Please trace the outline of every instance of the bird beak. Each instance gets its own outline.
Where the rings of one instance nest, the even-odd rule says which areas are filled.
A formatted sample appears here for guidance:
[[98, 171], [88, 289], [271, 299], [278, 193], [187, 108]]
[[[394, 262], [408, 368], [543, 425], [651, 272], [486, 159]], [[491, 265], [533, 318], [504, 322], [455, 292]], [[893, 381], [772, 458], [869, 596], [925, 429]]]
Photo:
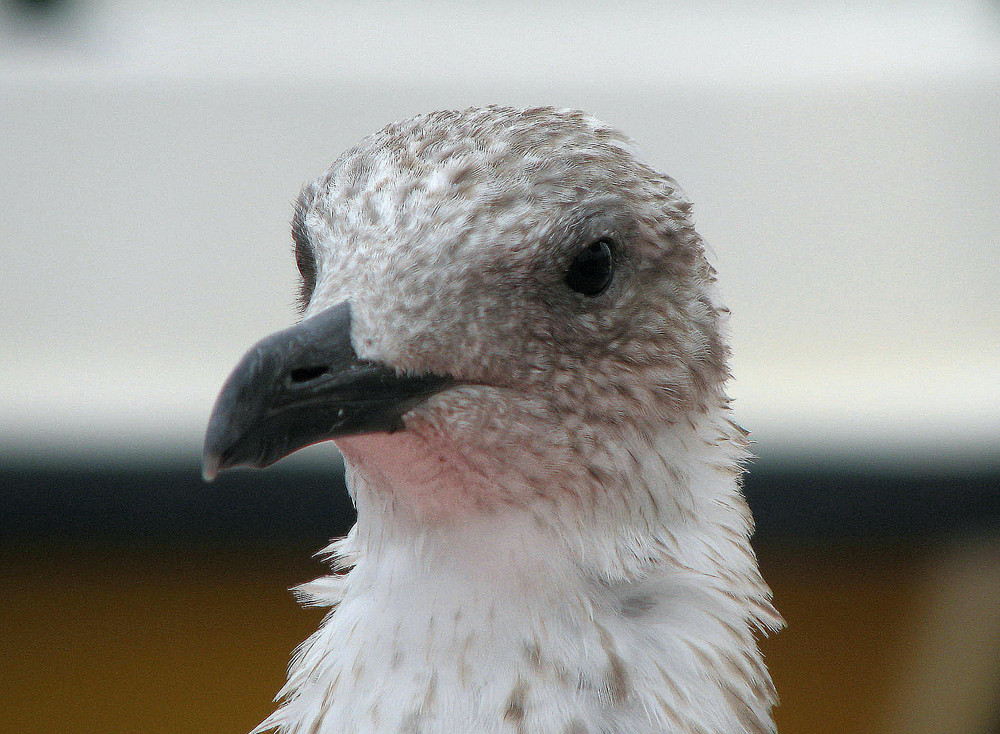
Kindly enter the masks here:
[[419, 403], [453, 383], [449, 378], [434, 375], [406, 376], [383, 364], [359, 359], [351, 344], [351, 305], [345, 301], [284, 330], [266, 337], [247, 352], [227, 379], [214, 406], [205, 437], [202, 476], [210, 482], [219, 472], [237, 466], [264, 468], [301, 448], [337, 437], [378, 432], [392, 432], [404, 429], [403, 416]]

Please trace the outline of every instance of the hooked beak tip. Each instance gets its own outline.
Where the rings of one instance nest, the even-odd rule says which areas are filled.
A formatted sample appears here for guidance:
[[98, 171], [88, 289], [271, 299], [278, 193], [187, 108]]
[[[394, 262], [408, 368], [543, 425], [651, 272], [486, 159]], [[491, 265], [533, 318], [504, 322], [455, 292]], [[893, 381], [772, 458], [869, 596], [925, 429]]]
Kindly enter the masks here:
[[209, 483], [213, 482], [220, 470], [220, 457], [215, 454], [205, 454], [203, 461], [202, 472], [202, 477], [204, 482]]

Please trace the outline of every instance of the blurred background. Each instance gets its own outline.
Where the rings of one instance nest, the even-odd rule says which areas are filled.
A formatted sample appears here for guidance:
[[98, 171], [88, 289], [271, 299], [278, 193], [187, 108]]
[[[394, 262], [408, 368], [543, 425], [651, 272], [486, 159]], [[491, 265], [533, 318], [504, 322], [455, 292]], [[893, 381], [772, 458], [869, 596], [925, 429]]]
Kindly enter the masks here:
[[679, 181], [691, 198], [733, 315], [736, 412], [758, 443], [746, 490], [759, 520], [755, 546], [789, 628], [764, 645], [783, 702], [776, 714], [782, 733], [1000, 733], [1000, 2], [618, 2], [483, 3], [82, 0], [7, 0], [0, 8], [0, 397], [0, 729], [21, 732], [247, 732], [270, 711], [291, 651], [319, 622], [316, 611], [299, 609], [285, 589], [324, 572], [310, 554], [353, 522], [335, 450], [319, 445], [260, 473], [231, 473], [208, 487], [199, 480], [201, 434], [219, 386], [249, 344], [294, 320], [296, 277], [288, 231], [292, 199], [350, 143], [394, 120], [428, 110], [494, 103], [582, 107], [631, 134], [650, 162]]

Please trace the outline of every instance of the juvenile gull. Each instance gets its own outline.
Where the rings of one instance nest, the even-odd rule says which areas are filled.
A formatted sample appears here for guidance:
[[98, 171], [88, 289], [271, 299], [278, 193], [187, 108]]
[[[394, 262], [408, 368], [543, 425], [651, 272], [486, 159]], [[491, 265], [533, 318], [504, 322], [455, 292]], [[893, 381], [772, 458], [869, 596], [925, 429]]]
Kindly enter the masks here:
[[245, 356], [223, 387], [210, 422], [205, 445], [205, 477], [232, 466], [265, 466], [306, 445], [333, 438], [343, 453], [359, 520], [348, 536], [327, 548], [335, 572], [299, 589], [304, 600], [333, 610], [294, 656], [278, 710], [255, 730], [300, 734], [722, 734], [774, 732], [771, 710], [777, 699], [755, 638], [782, 625], [749, 543], [753, 520], [739, 488], [747, 434], [732, 422], [724, 385], [728, 377], [723, 308], [686, 200], [674, 181], [639, 162], [624, 135], [581, 111], [487, 107], [422, 115], [390, 125], [346, 152], [298, 199], [292, 229], [302, 286], [303, 321], [262, 341]]

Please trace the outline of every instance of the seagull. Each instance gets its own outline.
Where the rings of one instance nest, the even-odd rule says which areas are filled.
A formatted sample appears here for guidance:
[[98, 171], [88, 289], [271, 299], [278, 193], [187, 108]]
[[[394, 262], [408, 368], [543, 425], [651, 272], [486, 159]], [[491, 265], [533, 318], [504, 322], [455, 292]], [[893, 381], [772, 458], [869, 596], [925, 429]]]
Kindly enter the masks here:
[[771, 710], [778, 700], [757, 640], [783, 626], [750, 544], [753, 522], [739, 485], [749, 454], [747, 433], [733, 421], [728, 397], [727, 311], [716, 295], [716, 276], [677, 182], [642, 163], [628, 137], [582, 111], [490, 106], [425, 114], [391, 124], [345, 152], [324, 175], [304, 188], [295, 206], [292, 233], [301, 286], [301, 321], [260, 341], [239, 362], [221, 390], [206, 431], [204, 462], [206, 480], [231, 467], [264, 467], [307, 445], [333, 439], [342, 454], [358, 522], [326, 549], [332, 573], [297, 589], [303, 602], [332, 609], [319, 628], [294, 654], [277, 710], [254, 731], [297, 734], [761, 734], [775, 731]]

